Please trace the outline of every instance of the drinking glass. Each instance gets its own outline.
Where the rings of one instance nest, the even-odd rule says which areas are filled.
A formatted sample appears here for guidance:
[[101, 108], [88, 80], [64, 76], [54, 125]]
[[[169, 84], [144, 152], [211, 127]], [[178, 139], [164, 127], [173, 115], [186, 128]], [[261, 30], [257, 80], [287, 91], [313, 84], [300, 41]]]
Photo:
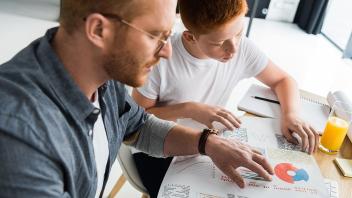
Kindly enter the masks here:
[[337, 154], [342, 144], [347, 133], [347, 132], [352, 120], [352, 108], [351, 104], [346, 103], [339, 101], [338, 101], [334, 103], [334, 104], [329, 115], [323, 134], [320, 141], [319, 149], [325, 153], [330, 154]]

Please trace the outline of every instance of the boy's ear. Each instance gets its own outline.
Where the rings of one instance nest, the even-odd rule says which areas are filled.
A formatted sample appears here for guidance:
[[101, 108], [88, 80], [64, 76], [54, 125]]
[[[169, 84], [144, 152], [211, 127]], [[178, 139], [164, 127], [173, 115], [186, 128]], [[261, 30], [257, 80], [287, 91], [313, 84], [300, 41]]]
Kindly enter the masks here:
[[196, 39], [193, 33], [189, 31], [184, 31], [183, 33], [183, 37], [184, 37], [186, 41], [191, 42], [195, 42], [196, 40]]

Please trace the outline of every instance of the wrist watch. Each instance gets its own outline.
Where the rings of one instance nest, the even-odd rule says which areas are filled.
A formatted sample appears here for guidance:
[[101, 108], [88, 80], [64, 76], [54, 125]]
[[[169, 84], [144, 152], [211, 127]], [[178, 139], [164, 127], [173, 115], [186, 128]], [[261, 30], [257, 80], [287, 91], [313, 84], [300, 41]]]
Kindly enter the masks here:
[[205, 151], [205, 147], [207, 140], [210, 134], [211, 135], [218, 135], [218, 130], [214, 129], [204, 129], [200, 137], [198, 145], [198, 150], [200, 154], [205, 155], [206, 155]]

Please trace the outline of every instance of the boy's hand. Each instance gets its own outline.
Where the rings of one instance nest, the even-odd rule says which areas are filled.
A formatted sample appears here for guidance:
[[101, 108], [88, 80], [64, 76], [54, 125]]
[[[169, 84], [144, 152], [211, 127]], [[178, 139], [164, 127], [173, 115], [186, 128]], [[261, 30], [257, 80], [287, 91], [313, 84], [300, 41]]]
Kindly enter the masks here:
[[232, 130], [236, 127], [236, 128], [240, 127], [241, 122], [234, 114], [227, 110], [221, 107], [216, 106], [212, 106], [205, 104], [194, 102], [190, 102], [189, 105], [190, 105], [189, 112], [190, 118], [204, 124], [205, 125], [209, 128], [213, 128], [213, 127], [212, 123], [215, 121], [219, 122], [229, 129]]
[[228, 140], [215, 135], [210, 135], [207, 141], [205, 149], [206, 154], [211, 158], [214, 163], [219, 169], [236, 183], [240, 188], [244, 188], [245, 184], [243, 179], [236, 169], [239, 167], [244, 167], [249, 169], [265, 179], [266, 180], [271, 181], [271, 175], [273, 175], [273, 169], [265, 157], [258, 151], [254, 149], [247, 145], [235, 140]]
[[319, 143], [319, 136], [318, 132], [315, 131], [313, 127], [312, 127], [307, 123], [300, 119], [297, 115], [298, 114], [290, 113], [288, 114], [284, 114], [282, 118], [282, 132], [289, 142], [296, 144], [298, 144], [298, 142], [296, 138], [292, 135], [294, 132], [298, 134], [302, 140], [302, 151], [309, 152], [307, 153], [311, 154], [317, 150]]

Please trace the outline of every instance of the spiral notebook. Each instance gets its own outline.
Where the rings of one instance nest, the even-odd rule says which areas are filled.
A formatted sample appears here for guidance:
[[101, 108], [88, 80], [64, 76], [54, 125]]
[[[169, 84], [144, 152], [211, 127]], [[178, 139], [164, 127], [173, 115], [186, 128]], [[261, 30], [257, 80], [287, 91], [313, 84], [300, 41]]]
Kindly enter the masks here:
[[[268, 101], [257, 99], [253, 97], [259, 97], [275, 101], [278, 101], [277, 97], [271, 89], [260, 85], [253, 84], [246, 93], [239, 103], [238, 106], [239, 109], [259, 116], [271, 118], [280, 118], [281, 114], [280, 105], [276, 103]], [[330, 107], [327, 103], [323, 103], [323, 102], [313, 97], [311, 97], [307, 94], [301, 94], [301, 98], [300, 103], [301, 106], [300, 117], [307, 122], [316, 130], [320, 133], [323, 131], [330, 111]]]

